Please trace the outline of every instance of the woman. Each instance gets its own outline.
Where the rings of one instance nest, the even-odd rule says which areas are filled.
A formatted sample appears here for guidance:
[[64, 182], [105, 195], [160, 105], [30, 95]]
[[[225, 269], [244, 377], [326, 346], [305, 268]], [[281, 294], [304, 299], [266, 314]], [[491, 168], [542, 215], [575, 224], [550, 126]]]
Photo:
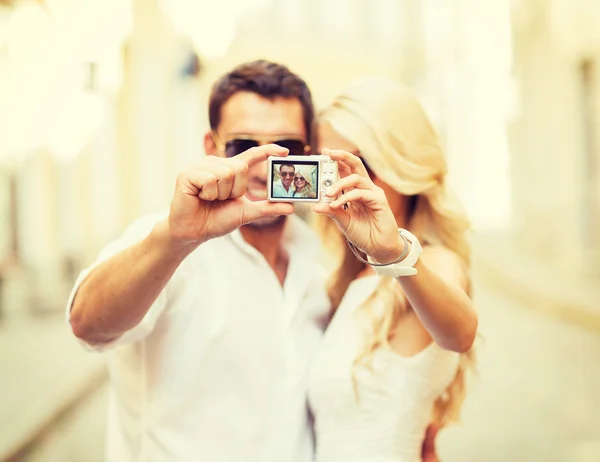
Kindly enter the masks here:
[[[329, 193], [337, 199], [328, 204], [318, 203], [314, 207], [326, 245], [338, 258], [329, 286], [334, 315], [311, 371], [309, 398], [315, 418], [318, 462], [390, 461], [399, 462], [420, 462], [422, 443], [429, 424], [440, 427], [456, 419], [464, 394], [464, 376], [477, 328], [477, 316], [470, 301], [469, 250], [465, 235], [469, 225], [463, 214], [450, 199], [445, 186], [446, 164], [437, 136], [419, 103], [407, 89], [395, 81], [383, 78], [370, 78], [350, 87], [321, 114], [319, 128], [319, 145], [337, 150], [322, 149], [322, 153], [338, 161], [341, 179]], [[398, 277], [379, 276], [376, 271], [387, 274], [393, 270]]]
[[294, 181], [293, 185], [294, 189], [293, 197], [310, 198], [316, 198], [316, 194], [313, 188], [311, 182], [307, 179], [311, 176], [301, 169], [297, 167], [297, 169], [293, 181]]

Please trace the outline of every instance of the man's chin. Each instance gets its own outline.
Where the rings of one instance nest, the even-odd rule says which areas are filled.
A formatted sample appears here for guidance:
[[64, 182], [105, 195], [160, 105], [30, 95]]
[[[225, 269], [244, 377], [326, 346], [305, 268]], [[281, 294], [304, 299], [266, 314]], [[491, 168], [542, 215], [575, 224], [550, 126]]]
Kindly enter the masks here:
[[281, 216], [265, 218], [259, 219], [245, 225], [243, 226], [255, 229], [269, 229], [281, 226], [285, 223], [287, 216], [281, 214]]

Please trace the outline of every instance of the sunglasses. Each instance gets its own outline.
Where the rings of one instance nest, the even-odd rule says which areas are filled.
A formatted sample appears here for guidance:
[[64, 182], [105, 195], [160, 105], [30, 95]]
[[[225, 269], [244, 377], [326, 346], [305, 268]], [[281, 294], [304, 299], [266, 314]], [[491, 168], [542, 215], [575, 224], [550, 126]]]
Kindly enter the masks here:
[[294, 180], [304, 180], [305, 182], [305, 178], [304, 178], [300, 176], [296, 176], [295, 178], [294, 176]]
[[265, 137], [261, 137], [246, 135], [235, 135], [225, 138], [224, 143], [219, 139], [216, 133], [213, 132], [213, 138], [219, 150], [223, 151], [228, 158], [234, 157], [250, 149], [261, 145], [270, 144], [276, 144], [289, 150], [289, 155], [304, 155], [310, 152], [310, 147], [302, 138], [289, 135], [285, 136]]

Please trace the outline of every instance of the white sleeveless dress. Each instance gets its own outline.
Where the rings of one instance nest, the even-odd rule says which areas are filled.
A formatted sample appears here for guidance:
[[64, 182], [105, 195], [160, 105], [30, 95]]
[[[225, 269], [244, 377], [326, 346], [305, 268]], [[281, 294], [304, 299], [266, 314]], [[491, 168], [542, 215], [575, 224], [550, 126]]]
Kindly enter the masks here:
[[309, 401], [315, 420], [316, 462], [420, 462], [422, 445], [427, 427], [431, 420], [431, 411], [435, 401], [445, 390], [455, 377], [459, 362], [459, 354], [445, 350], [433, 343], [414, 356], [403, 357], [387, 349], [379, 349], [370, 357], [373, 373], [364, 367], [353, 367], [358, 397], [357, 401], [352, 378], [353, 362], [362, 349], [365, 336], [364, 326], [369, 326], [358, 308], [376, 288], [379, 276], [374, 275], [355, 280], [350, 285], [336, 313], [325, 334], [312, 366], [308, 391]]

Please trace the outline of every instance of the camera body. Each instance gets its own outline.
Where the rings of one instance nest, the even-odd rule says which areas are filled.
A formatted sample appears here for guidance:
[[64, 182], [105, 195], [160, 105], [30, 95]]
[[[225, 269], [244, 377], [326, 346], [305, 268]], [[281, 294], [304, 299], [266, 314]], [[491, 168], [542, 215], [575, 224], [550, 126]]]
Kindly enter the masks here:
[[268, 175], [267, 180], [268, 198], [269, 202], [332, 202], [335, 198], [326, 197], [325, 192], [339, 180], [337, 162], [326, 156], [321, 155], [297, 156], [290, 155], [286, 157], [269, 156], [268, 161]]

